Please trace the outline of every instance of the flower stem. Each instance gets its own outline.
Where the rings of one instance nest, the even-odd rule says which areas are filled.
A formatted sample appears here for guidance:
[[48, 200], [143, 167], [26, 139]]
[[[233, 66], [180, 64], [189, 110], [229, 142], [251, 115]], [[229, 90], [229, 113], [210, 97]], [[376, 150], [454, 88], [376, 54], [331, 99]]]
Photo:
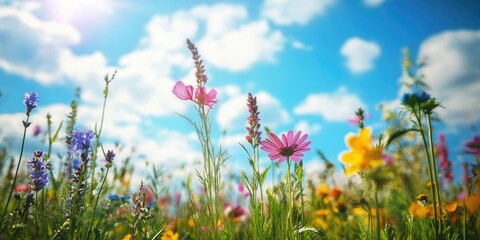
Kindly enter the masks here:
[[29, 116], [27, 116], [27, 118], [23, 125], [24, 125], [24, 130], [22, 140], [21, 149], [19, 158], [16, 170], [14, 177], [13, 182], [11, 186], [7, 201], [7, 202], [4, 209], [0, 223], [0, 229], [4, 228], [3, 227], [3, 223], [11, 198], [12, 193], [15, 186], [16, 181], [18, 173], [22, 158], [24, 147], [26, 135], [26, 131], [30, 123], [29, 122]]
[[290, 172], [291, 166], [291, 162], [288, 157], [287, 160], [287, 170], [286, 174], [288, 191], [288, 202], [287, 221], [287, 232], [290, 233], [294, 230], [293, 227], [292, 217], [293, 209], [292, 187], [291, 180]]
[[106, 172], [99, 190], [96, 201], [95, 203], [93, 212], [88, 230], [87, 240], [90, 239], [91, 229], [92, 231], [93, 223], [94, 219], [98, 204], [101, 193], [107, 177], [108, 176], [109, 168], [107, 168]]
[[[436, 196], [434, 196], [434, 198], [436, 197], [438, 201], [438, 206], [439, 213], [440, 221], [438, 222], [439, 226], [438, 227], [439, 233], [441, 236], [443, 227], [442, 224], [442, 206], [440, 190], [438, 182], [437, 171], [436, 167], [435, 154], [433, 142], [433, 129], [432, 127], [430, 114], [426, 114], [427, 121], [428, 127], [429, 147], [430, 149], [430, 158], [431, 164], [433, 167], [433, 172], [435, 183], [434, 188], [435, 186]], [[437, 218], [437, 215], [435, 215], [435, 218]], [[434, 206], [435, 209], [437, 206]]]
[[376, 228], [376, 235], [378, 240], [382, 239], [381, 238], [381, 233], [380, 228], [381, 230], [380, 221], [380, 215], [379, 206], [378, 195], [378, 191], [377, 184], [374, 183], [374, 199], [375, 203], [376, 223], [377, 227]]
[[439, 225], [437, 217], [437, 210], [436, 193], [436, 189], [434, 185], [436, 185], [436, 183], [434, 179], [434, 168], [432, 167], [432, 163], [430, 160], [431, 158], [430, 153], [425, 135], [425, 130], [422, 123], [421, 118], [421, 112], [417, 111], [415, 114], [418, 126], [419, 126], [422, 139], [426, 154], [428, 167], [430, 180], [430, 185], [433, 202], [433, 207], [434, 217], [433, 219], [434, 223], [434, 227], [435, 239], [438, 239], [438, 227]]

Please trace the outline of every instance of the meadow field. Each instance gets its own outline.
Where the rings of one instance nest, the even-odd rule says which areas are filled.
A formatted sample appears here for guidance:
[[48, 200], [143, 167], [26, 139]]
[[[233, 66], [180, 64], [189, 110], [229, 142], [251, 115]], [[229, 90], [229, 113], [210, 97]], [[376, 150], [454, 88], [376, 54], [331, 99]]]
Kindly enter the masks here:
[[[109, 111], [110, 88], [123, 75], [120, 71], [106, 74], [103, 89], [98, 89], [98, 95], [103, 96], [103, 108], [95, 126], [82, 126], [77, 123], [78, 100], [72, 99], [69, 116], [44, 116], [46, 128], [41, 128], [30, 120], [41, 107], [41, 96], [34, 90], [18, 96], [18, 102], [23, 101], [25, 109], [24, 121], [16, 123], [24, 129], [15, 137], [22, 138], [21, 145], [12, 147], [5, 138], [0, 143], [0, 208], [1, 214], [0, 239], [258, 239], [480, 239], [480, 180], [480, 135], [464, 143], [464, 152], [463, 175], [455, 180], [445, 136], [436, 131], [435, 122], [441, 121], [437, 114], [437, 110], [449, 111], [430, 93], [422, 75], [423, 62], [413, 62], [406, 50], [404, 57], [401, 105], [397, 109], [380, 108], [386, 128], [374, 135], [364, 108], [351, 113], [355, 131], [344, 133], [345, 142], [344, 151], [338, 153], [340, 161], [324, 157], [323, 149], [310, 139], [309, 132], [296, 131], [276, 132], [262, 124], [263, 109], [258, 106], [256, 96], [250, 93], [244, 96], [244, 108], [237, 110], [247, 112], [243, 141], [238, 143], [244, 151], [243, 160], [249, 171], [226, 171], [225, 166], [229, 165], [229, 153], [211, 135], [219, 130], [210, 117], [218, 102], [216, 89], [210, 87], [203, 60], [195, 44], [187, 40], [186, 48], [190, 51], [195, 72], [194, 86], [178, 80], [171, 88], [171, 94], [179, 101], [187, 101], [195, 110], [187, 115], [178, 114], [178, 120], [188, 124], [196, 134], [201, 151], [200, 164], [191, 174], [173, 180], [168, 173], [173, 170], [153, 165], [150, 174], [142, 176], [140, 184], [132, 185], [131, 177], [135, 175], [137, 158], [123, 143], [107, 144], [102, 140], [102, 131], [109, 122], [104, 120], [104, 114]], [[323, 170], [312, 176], [306, 176], [303, 157], [306, 152], [315, 152]], [[44, 146], [32, 152], [25, 151], [26, 138], [42, 137]], [[63, 118], [59, 125], [54, 125], [50, 118]], [[64, 152], [53, 151], [57, 145], [63, 145]], [[13, 154], [11, 149], [20, 149], [19, 155]]]

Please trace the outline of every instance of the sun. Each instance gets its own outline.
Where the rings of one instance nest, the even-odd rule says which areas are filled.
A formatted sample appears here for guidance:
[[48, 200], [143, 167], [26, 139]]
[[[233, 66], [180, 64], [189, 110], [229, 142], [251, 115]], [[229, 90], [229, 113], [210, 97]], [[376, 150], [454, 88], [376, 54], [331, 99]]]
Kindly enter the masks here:
[[52, 14], [52, 16], [55, 20], [65, 22], [80, 22], [78, 21], [97, 19], [106, 14], [110, 14], [113, 10], [113, 3], [109, 0], [48, 0], [44, 2]]

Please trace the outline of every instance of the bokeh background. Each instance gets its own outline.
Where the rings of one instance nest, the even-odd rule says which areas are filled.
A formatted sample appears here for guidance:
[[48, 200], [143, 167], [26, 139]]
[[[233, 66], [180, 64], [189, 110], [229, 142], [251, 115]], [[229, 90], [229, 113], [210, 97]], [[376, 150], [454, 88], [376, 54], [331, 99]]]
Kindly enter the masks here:
[[[118, 70], [115, 80], [111, 82], [103, 133], [103, 142], [107, 148], [117, 142], [134, 149], [132, 161], [137, 171], [132, 183], [138, 183], [154, 166], [168, 170], [172, 175], [182, 177], [189, 173], [201, 158], [198, 141], [192, 127], [175, 113], [196, 117], [192, 102], [178, 100], [170, 91], [178, 79], [190, 84], [195, 83], [193, 62], [185, 43], [187, 37], [196, 44], [204, 60], [209, 78], [207, 87], [217, 89], [219, 102], [210, 113], [216, 142], [227, 148], [231, 156], [226, 166], [238, 174], [249, 166], [239, 143], [245, 143], [246, 96], [249, 91], [258, 97], [261, 123], [277, 133], [300, 129], [309, 134], [313, 150], [319, 149], [341, 170], [338, 154], [346, 149], [343, 137], [349, 132], [356, 131], [357, 127], [348, 123], [358, 107], [363, 107], [370, 116], [365, 123], [379, 133], [385, 128], [378, 105], [383, 103], [393, 109], [399, 108], [402, 50], [409, 47], [412, 59], [419, 59], [427, 63], [423, 69], [425, 80], [431, 87], [429, 93], [440, 100], [445, 108], [438, 111], [442, 121], [436, 124], [435, 137], [441, 133], [446, 135], [456, 179], [460, 179], [462, 162], [468, 158], [462, 151], [464, 142], [477, 134], [480, 121], [480, 6], [479, 1], [311, 0], [222, 1], [193, 1], [61, 0], [19, 1], [11, 0], [0, 2], [0, 137], [13, 153], [19, 153], [24, 113], [23, 92], [34, 90], [40, 94], [40, 102], [31, 119], [43, 131], [36, 137], [29, 131], [25, 153], [45, 148], [46, 114], [51, 113], [54, 127], [67, 117], [72, 99], [79, 100], [78, 127], [94, 128], [100, 121], [103, 100], [104, 76]], [[314, 150], [304, 157], [306, 173], [321, 171], [323, 165]], [[63, 152], [64, 144], [55, 143], [54, 152]], [[269, 161], [263, 153], [263, 162], [268, 165]]]

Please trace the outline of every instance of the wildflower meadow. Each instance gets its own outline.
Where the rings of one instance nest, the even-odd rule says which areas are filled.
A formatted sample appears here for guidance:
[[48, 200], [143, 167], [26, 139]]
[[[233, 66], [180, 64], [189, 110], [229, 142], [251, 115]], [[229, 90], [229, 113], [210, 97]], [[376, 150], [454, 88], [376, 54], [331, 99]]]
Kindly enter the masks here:
[[[171, 93], [180, 101], [188, 101], [194, 111], [185, 115], [178, 114], [178, 121], [189, 125], [196, 135], [201, 154], [201, 163], [192, 174], [183, 176], [180, 182], [172, 182], [155, 165], [150, 175], [141, 176], [140, 184], [132, 185], [130, 178], [135, 172], [135, 157], [120, 143], [107, 146], [102, 138], [102, 128], [110, 122], [104, 121], [104, 115], [109, 109], [108, 99], [116, 79], [122, 77], [122, 72], [108, 73], [104, 79], [104, 89], [98, 89], [98, 94], [103, 94], [103, 109], [95, 126], [82, 126], [77, 123], [78, 102], [72, 99], [70, 113], [57, 125], [52, 124], [51, 118], [62, 116], [44, 116], [47, 127], [43, 147], [32, 152], [24, 151], [29, 131], [40, 132], [30, 120], [42, 106], [42, 97], [34, 90], [17, 97], [25, 109], [24, 121], [16, 123], [23, 127], [23, 132], [17, 132], [22, 140], [19, 155], [14, 155], [6, 143], [0, 141], [0, 209], [1, 213], [0, 239], [157, 239], [166, 240], [189, 239], [443, 239], [480, 239], [480, 135], [465, 143], [464, 154], [473, 158], [475, 162], [464, 162], [462, 180], [454, 181], [445, 136], [436, 131], [434, 122], [439, 121], [437, 110], [449, 111], [429, 92], [422, 75], [422, 63], [414, 64], [406, 52], [403, 63], [403, 95], [399, 109], [380, 108], [386, 127], [378, 134], [374, 134], [364, 109], [360, 108], [352, 113], [356, 131], [345, 133], [344, 151], [339, 154], [339, 164], [325, 157], [320, 146], [310, 139], [308, 132], [297, 131], [277, 132], [262, 124], [263, 110], [258, 106], [256, 96], [250, 93], [244, 96], [244, 108], [237, 110], [249, 113], [245, 123], [244, 140], [238, 143], [244, 151], [243, 158], [249, 171], [225, 172], [224, 167], [229, 164], [229, 152], [211, 137], [219, 128], [212, 122], [211, 115], [219, 101], [216, 89], [209, 87], [208, 75], [198, 48], [188, 39], [186, 45], [193, 59], [194, 79], [177, 81], [171, 88]], [[315, 152], [325, 168], [313, 177], [306, 177], [303, 157], [306, 152]], [[64, 145], [65, 152], [53, 151], [56, 145]], [[338, 176], [345, 181], [340, 185]]]

